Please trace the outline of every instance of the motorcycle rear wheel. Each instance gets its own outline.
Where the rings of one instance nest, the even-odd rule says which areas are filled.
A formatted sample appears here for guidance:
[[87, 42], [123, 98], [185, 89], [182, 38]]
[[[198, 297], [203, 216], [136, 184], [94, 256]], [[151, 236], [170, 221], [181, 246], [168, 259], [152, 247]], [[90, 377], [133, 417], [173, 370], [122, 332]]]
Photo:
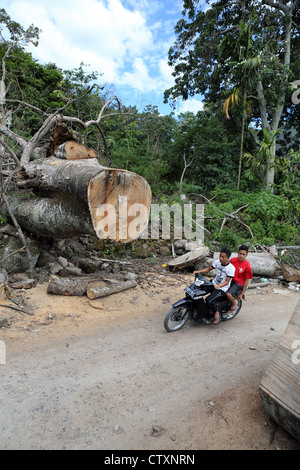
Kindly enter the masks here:
[[187, 323], [189, 317], [189, 313], [190, 309], [185, 305], [186, 306], [181, 306], [176, 308], [172, 308], [167, 314], [164, 320], [164, 326], [167, 331], [170, 332], [178, 331], [180, 329]]
[[235, 311], [232, 315], [230, 315], [223, 317], [223, 320], [226, 321], [233, 319], [238, 314], [242, 307], [242, 301], [240, 300], [237, 305], [237, 307]]

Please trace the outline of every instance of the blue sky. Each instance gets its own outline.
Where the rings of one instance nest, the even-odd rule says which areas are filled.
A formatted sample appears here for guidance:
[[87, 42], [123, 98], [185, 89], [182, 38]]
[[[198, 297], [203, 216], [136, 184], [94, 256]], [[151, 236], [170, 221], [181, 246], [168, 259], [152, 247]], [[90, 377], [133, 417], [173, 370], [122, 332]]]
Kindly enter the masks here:
[[[98, 80], [99, 84], [112, 85], [115, 93], [125, 105], [135, 105], [141, 110], [148, 104], [156, 105], [162, 114], [169, 114], [172, 108], [163, 102], [163, 92], [175, 82], [167, 62], [168, 50], [175, 40], [174, 27], [181, 16], [183, 0], [16, 0], [1, 0], [1, 7], [5, 9], [12, 19], [27, 27], [32, 23], [42, 30], [38, 47], [30, 49], [34, 58], [42, 64], [52, 62], [64, 70], [78, 68], [81, 62], [88, 65], [85, 69], [89, 71], [96, 71], [103, 74]], [[196, 112], [203, 107], [200, 98], [178, 103], [178, 112], [192, 111]]]

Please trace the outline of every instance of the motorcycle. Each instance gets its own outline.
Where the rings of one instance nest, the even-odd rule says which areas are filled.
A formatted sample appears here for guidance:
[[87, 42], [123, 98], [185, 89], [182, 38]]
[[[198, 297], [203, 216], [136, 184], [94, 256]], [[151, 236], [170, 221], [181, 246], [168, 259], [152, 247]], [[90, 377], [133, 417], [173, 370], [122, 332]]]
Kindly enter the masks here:
[[[214, 284], [199, 273], [196, 273], [194, 283], [184, 289], [186, 296], [173, 304], [171, 309], [167, 314], [164, 320], [164, 327], [169, 332], [179, 331], [189, 320], [194, 323], [205, 323], [208, 318], [210, 322], [214, 320], [214, 316], [210, 311], [208, 306], [205, 300], [205, 296], [214, 290]], [[225, 321], [230, 320], [237, 316], [242, 307], [242, 300], [238, 301], [236, 309], [232, 315], [228, 313], [231, 307], [231, 302], [227, 299], [222, 299], [218, 305], [218, 311], [221, 317], [221, 321]]]

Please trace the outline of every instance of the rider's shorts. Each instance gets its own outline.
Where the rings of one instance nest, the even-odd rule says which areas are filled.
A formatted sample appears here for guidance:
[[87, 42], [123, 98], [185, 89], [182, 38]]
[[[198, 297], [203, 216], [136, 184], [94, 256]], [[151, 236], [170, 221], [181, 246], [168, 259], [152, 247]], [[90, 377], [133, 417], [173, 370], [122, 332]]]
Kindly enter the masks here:
[[229, 293], [234, 297], [236, 297], [242, 292], [243, 286], [242, 286], [234, 281], [232, 281], [230, 287], [227, 291]]

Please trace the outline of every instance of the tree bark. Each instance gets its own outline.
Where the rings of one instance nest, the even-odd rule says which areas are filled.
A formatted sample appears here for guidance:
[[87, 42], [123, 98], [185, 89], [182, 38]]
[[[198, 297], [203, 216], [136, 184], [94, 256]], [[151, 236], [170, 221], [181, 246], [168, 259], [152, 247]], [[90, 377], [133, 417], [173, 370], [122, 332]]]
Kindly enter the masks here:
[[7, 296], [8, 284], [8, 275], [6, 271], [2, 270], [0, 272], [0, 300], [6, 300]]
[[170, 269], [182, 269], [188, 266], [193, 264], [200, 259], [203, 258], [207, 257], [209, 253], [209, 249], [205, 246], [197, 249], [192, 250], [189, 252], [183, 255], [169, 261], [168, 265]]
[[55, 275], [51, 275], [49, 281], [47, 289], [47, 293], [52, 294], [70, 296], [81, 296], [86, 295], [88, 284], [88, 279], [78, 278], [74, 279], [68, 278], [61, 278]]
[[127, 281], [126, 281], [110, 284], [109, 285], [105, 284], [96, 285], [88, 287], [87, 292], [86, 292], [89, 299], [93, 300], [98, 298], [107, 296], [116, 293], [118, 293], [131, 288], [136, 287], [137, 283], [133, 280], [129, 280]]
[[[19, 224], [26, 232], [49, 238], [62, 239], [88, 234], [94, 235], [95, 233], [93, 229], [89, 212], [86, 204], [79, 200], [65, 193], [57, 193], [56, 197], [41, 198], [43, 197], [23, 198], [7, 198], [9, 202], [10, 208]], [[1, 211], [5, 214], [5, 207], [1, 207]]]
[[[286, 71], [285, 74], [285, 81], [282, 87], [281, 92], [277, 98], [277, 101], [274, 113], [270, 122], [268, 119], [268, 111], [266, 106], [262, 83], [261, 81], [258, 82], [257, 89], [262, 127], [266, 129], [274, 135], [278, 129], [284, 106], [287, 88], [289, 83], [289, 78], [291, 54], [291, 32], [293, 21], [293, 13], [299, 0], [293, 0], [290, 6], [286, 5], [279, 1], [267, 0], [263, 0], [264, 3], [275, 9], [282, 11], [285, 23], [284, 25], [285, 29], [284, 33], [285, 37], [283, 55], [283, 62], [282, 64]], [[276, 155], [276, 137], [267, 164], [265, 182], [266, 188], [271, 188], [274, 183], [274, 174], [275, 176], [274, 166]]]

